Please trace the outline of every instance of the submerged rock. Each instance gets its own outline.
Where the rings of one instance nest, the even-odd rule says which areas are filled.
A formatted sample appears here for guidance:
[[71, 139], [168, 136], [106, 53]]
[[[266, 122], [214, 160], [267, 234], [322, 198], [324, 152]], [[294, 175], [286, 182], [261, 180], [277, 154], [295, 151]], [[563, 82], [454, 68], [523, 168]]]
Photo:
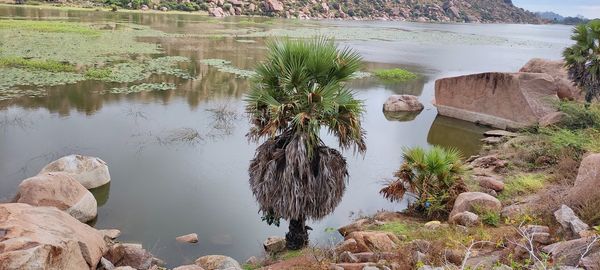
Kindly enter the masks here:
[[24, 180], [19, 186], [15, 201], [19, 203], [24, 203], [35, 206], [51, 206], [67, 212], [72, 216], [82, 222], [86, 222], [95, 218], [97, 214], [97, 202], [91, 192], [86, 189], [69, 175], [61, 173], [44, 173]]
[[197, 243], [198, 241], [198, 236], [196, 233], [192, 233], [190, 234], [184, 235], [177, 237], [176, 236], [176, 241], [183, 243]]
[[391, 95], [386, 101], [383, 106], [383, 110], [387, 112], [418, 112], [423, 110], [425, 106], [418, 101], [418, 97], [410, 95]]
[[438, 114], [503, 129], [516, 129], [536, 125], [542, 117], [556, 110], [552, 104], [558, 100], [557, 93], [558, 89], [550, 75], [534, 73], [505, 73], [494, 72], [439, 79], [435, 84], [435, 104], [438, 109]]
[[15, 203], [0, 204], [0, 229], [4, 234], [0, 239], [0, 269], [95, 269], [106, 251], [107, 247], [102, 234], [95, 229], [83, 223], [54, 207], [34, 207], [27, 204]]
[[79, 155], [70, 155], [61, 158], [48, 164], [41, 170], [40, 174], [52, 172], [59, 172], [67, 174], [80, 183], [87, 189], [91, 189], [105, 185], [111, 180], [108, 167], [104, 161], [96, 157], [92, 157]]

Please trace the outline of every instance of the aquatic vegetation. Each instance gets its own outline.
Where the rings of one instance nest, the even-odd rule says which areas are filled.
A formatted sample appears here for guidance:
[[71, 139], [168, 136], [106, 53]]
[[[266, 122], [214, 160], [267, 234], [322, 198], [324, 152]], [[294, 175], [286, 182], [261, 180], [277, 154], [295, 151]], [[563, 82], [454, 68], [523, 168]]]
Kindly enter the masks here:
[[74, 72], [76, 68], [72, 65], [51, 60], [27, 59], [21, 57], [5, 56], [0, 58], [0, 67], [17, 67], [29, 69], [36, 69], [49, 71], [54, 72]]
[[378, 70], [374, 71], [375, 76], [381, 79], [388, 81], [393, 81], [402, 82], [415, 79], [419, 77], [415, 74], [409, 71], [403, 69], [397, 68], [394, 69]]
[[[23, 30], [18, 28], [0, 27], [0, 57], [19, 57], [27, 59], [41, 59], [45, 61], [54, 61], [80, 65], [93, 65], [118, 60], [130, 60], [130, 55], [141, 54], [153, 54], [160, 53], [159, 45], [137, 41], [136, 37], [147, 36], [160, 36], [165, 33], [152, 30], [146, 27], [120, 24], [118, 28], [108, 27], [113, 31], [96, 30], [100, 35], [89, 35], [74, 31], [36, 31], [34, 27]], [[73, 24], [89, 28], [87, 24], [69, 23], [69, 27]]]
[[22, 20], [0, 20], [0, 29], [22, 30], [26, 30], [39, 32], [54, 33], [73, 33], [88, 36], [99, 36], [101, 32], [86, 25], [77, 23], [60, 21], [44, 21]]
[[200, 61], [200, 62], [207, 65], [212, 66], [216, 68], [221, 72], [229, 73], [237, 75], [239, 77], [244, 78], [248, 78], [252, 77], [256, 75], [256, 72], [248, 70], [240, 69], [233, 66], [230, 61], [225, 60], [221, 59], [204, 59]]
[[184, 79], [193, 79], [194, 77], [188, 72], [181, 69], [176, 66], [182, 62], [189, 62], [190, 60], [189, 58], [181, 56], [166, 56], [149, 60], [145, 65], [145, 72], [155, 74], [163, 74], [175, 76]]
[[5, 90], [14, 86], [51, 86], [75, 83], [85, 79], [84, 75], [68, 72], [51, 72], [43, 70], [34, 70], [18, 68], [0, 68], [0, 91]]
[[141, 83], [143, 84], [135, 85], [128, 87], [113, 88], [107, 92], [114, 94], [126, 94], [143, 92], [148, 91], [163, 91], [176, 89], [176, 88], [175, 84], [169, 83]]
[[107, 68], [91, 68], [87, 70], [86, 70], [85, 74], [86, 78], [90, 79], [94, 79], [98, 80], [105, 79], [111, 76], [113, 74], [112, 73], [111, 69]]

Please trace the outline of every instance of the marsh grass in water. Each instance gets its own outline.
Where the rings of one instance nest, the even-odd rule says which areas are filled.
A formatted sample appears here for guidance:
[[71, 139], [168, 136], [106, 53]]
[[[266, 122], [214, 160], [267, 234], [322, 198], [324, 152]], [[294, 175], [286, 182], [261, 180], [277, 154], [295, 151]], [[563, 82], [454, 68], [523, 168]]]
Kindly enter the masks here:
[[230, 73], [242, 78], [249, 78], [257, 74], [253, 71], [241, 69], [233, 66], [231, 62], [226, 60], [220, 59], [203, 59], [205, 60], [201, 60], [201, 63], [217, 68], [220, 72]]
[[44, 21], [22, 20], [0, 20], [0, 29], [22, 30], [26, 30], [39, 32], [54, 33], [73, 33], [88, 36], [99, 36], [101, 32], [86, 25], [82, 24], [69, 22], [59, 21]]
[[387, 69], [377, 70], [374, 72], [375, 76], [383, 80], [390, 81], [404, 82], [407, 81], [417, 79], [418, 77], [417, 75], [409, 71], [403, 69], [397, 68], [393, 69]]
[[52, 60], [27, 59], [20, 57], [9, 56], [0, 57], [0, 67], [16, 67], [30, 69], [44, 70], [52, 72], [74, 72], [76, 68], [72, 65]]

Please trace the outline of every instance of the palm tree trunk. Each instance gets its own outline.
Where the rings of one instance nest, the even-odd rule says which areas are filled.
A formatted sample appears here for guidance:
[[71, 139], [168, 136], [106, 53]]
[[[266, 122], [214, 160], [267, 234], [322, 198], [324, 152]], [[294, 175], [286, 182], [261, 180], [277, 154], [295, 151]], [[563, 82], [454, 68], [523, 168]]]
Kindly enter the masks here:
[[307, 228], [305, 225], [305, 218], [295, 220], [295, 219], [290, 220], [289, 225], [289, 231], [286, 235], [286, 245], [289, 250], [298, 250], [304, 248], [308, 243], [308, 233]]

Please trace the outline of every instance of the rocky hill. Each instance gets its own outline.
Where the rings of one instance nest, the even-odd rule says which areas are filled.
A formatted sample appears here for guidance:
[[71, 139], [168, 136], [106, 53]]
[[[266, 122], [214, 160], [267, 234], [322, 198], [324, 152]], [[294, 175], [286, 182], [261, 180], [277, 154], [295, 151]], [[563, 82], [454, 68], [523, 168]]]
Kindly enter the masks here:
[[439, 22], [523, 23], [540, 23], [541, 19], [533, 13], [514, 6], [511, 0], [328, 0], [209, 0], [197, 2], [202, 9], [208, 10], [211, 15], [220, 17], [234, 15], [260, 15], [293, 18], [331, 18], [354, 19], [377, 19], [426, 22], [430, 21]]

